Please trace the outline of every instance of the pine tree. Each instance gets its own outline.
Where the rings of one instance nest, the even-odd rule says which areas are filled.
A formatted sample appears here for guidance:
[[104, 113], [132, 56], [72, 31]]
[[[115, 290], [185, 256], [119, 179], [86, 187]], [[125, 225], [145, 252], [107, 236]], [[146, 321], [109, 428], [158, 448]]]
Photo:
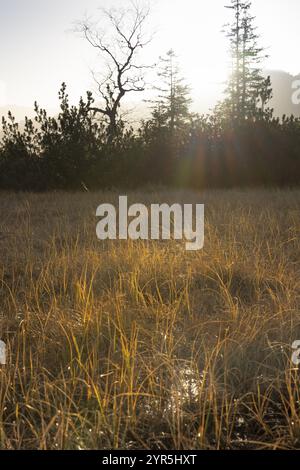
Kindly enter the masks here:
[[230, 41], [230, 45], [232, 61], [232, 73], [226, 91], [227, 97], [222, 108], [233, 122], [240, 123], [249, 119], [256, 119], [267, 114], [271, 111], [266, 109], [266, 105], [272, 96], [272, 92], [270, 78], [265, 79], [262, 74], [261, 65], [263, 59], [267, 57], [263, 52], [263, 48], [259, 47], [258, 42], [259, 37], [254, 26], [255, 17], [251, 16], [251, 1], [247, 0], [231, 0], [231, 5], [225, 7], [234, 10], [234, 21], [229, 27], [227, 35]]
[[161, 85], [154, 88], [160, 93], [157, 100], [152, 101], [154, 108], [152, 114], [153, 119], [160, 127], [164, 126], [169, 128], [171, 132], [178, 130], [184, 126], [190, 115], [189, 110], [189, 106], [191, 102], [189, 95], [190, 90], [188, 86], [184, 84], [184, 80], [180, 75], [180, 71], [174, 51], [170, 49], [167, 53], [165, 57], [160, 57], [160, 68], [158, 75]]

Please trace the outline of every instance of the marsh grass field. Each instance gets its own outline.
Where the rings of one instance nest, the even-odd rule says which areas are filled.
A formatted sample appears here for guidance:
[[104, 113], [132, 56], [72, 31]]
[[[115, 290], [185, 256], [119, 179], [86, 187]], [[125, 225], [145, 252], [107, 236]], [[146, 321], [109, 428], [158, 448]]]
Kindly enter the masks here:
[[160, 190], [146, 193], [129, 193], [129, 202], [205, 203], [205, 245], [203, 251], [187, 252], [184, 241], [97, 241], [95, 209], [103, 201], [117, 204], [118, 194], [113, 192], [24, 194], [0, 193], [0, 338], [7, 343], [7, 364], [0, 367], [0, 449], [300, 449], [300, 386], [298, 369], [291, 361], [292, 343], [300, 338], [300, 190], [244, 190], [210, 191], [199, 193]]

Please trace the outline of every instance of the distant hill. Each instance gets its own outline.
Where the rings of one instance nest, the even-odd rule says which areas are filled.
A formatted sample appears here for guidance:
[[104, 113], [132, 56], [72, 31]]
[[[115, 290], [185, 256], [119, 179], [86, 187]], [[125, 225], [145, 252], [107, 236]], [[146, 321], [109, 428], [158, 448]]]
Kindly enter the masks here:
[[[295, 80], [300, 80], [300, 75], [294, 76], [284, 71], [278, 70], [267, 70], [263, 73], [267, 76], [270, 75], [272, 83], [273, 91], [274, 96], [269, 105], [274, 108], [274, 112], [276, 116], [281, 117], [285, 114], [288, 115], [294, 114], [295, 116], [300, 117], [300, 105], [293, 104], [292, 100], [292, 96], [295, 90], [293, 90], [292, 85]], [[0, 106], [0, 119], [2, 121], [2, 116], [7, 117], [8, 111], [10, 110], [20, 124], [21, 129], [25, 121], [25, 116], [33, 118], [35, 114], [33, 107], [27, 107], [14, 105]], [[135, 127], [140, 119], [149, 117], [149, 108], [143, 103], [135, 104], [135, 110], [127, 117], [133, 126]], [[203, 103], [200, 96], [199, 103], [197, 99], [194, 106], [194, 110], [200, 113], [204, 113], [208, 112], [208, 109], [201, 109], [203, 106], [207, 108], [208, 104]], [[50, 115], [56, 115], [58, 111], [52, 110], [48, 110]], [[2, 133], [1, 122], [0, 120], [0, 137]], [[211, 109], [213, 106], [209, 106]]]
[[[2, 121], [2, 117], [8, 118], [8, 112], [11, 111], [13, 116], [17, 119], [16, 120], [19, 124], [20, 129], [22, 130], [24, 126], [25, 122], [25, 117], [27, 116], [29, 118], [33, 119], [35, 116], [34, 106], [30, 107], [25, 107], [13, 105], [8, 105], [4, 106], [0, 106], [0, 139], [2, 135], [2, 127], [1, 123]], [[49, 115], [55, 115], [55, 111], [52, 109], [48, 109]]]
[[11, 111], [16, 120], [20, 125], [21, 130], [25, 122], [25, 116], [32, 118], [35, 114], [33, 108], [11, 105], [6, 105], [8, 106], [4, 106], [0, 107], [0, 139], [2, 135], [2, 117], [3, 117], [7, 118], [9, 110], [10, 111]]
[[271, 70], [264, 73], [271, 76], [274, 97], [270, 103], [274, 110], [276, 116], [282, 117], [284, 114], [289, 115], [293, 114], [296, 116], [300, 117], [300, 104], [296, 105], [292, 103], [292, 96], [295, 90], [293, 90], [292, 85], [295, 80], [300, 80], [300, 75], [294, 76], [286, 72], [282, 71], [277, 71]]
[[34, 111], [33, 106], [31, 107], [25, 107], [13, 105], [8, 105], [4, 106], [0, 106], [0, 117], [2, 120], [2, 116], [7, 117], [9, 111], [13, 112], [12, 113], [15, 117], [17, 121], [23, 121], [25, 120], [25, 116], [32, 117], [34, 116]]

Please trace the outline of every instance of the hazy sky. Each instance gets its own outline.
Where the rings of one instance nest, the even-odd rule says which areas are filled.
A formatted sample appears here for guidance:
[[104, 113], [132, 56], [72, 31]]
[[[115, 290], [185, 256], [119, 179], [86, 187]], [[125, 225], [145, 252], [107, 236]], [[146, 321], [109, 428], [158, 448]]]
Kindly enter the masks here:
[[[94, 87], [89, 70], [91, 66], [94, 70], [99, 63], [94, 50], [81, 38], [72, 32], [74, 21], [82, 19], [85, 14], [99, 16], [99, 6], [126, 6], [126, 0], [0, 0], [1, 9], [0, 24], [0, 105], [32, 106], [35, 99], [44, 107], [57, 108], [57, 92], [62, 81], [67, 82], [71, 98], [74, 102], [85, 90]], [[229, 10], [224, 9], [225, 0], [149, 0], [152, 11], [150, 28], [156, 31], [155, 38], [145, 55], [145, 61], [155, 59], [172, 47], [179, 56], [183, 74], [192, 88], [194, 101], [201, 109], [211, 106], [219, 98], [228, 69], [227, 41], [221, 31], [223, 24], [228, 21]], [[299, 50], [300, 38], [300, 0], [253, 0], [253, 11], [257, 18], [257, 24], [261, 37], [261, 43], [265, 46], [270, 57], [264, 65], [269, 69], [281, 69], [294, 74], [300, 73], [300, 54]]]

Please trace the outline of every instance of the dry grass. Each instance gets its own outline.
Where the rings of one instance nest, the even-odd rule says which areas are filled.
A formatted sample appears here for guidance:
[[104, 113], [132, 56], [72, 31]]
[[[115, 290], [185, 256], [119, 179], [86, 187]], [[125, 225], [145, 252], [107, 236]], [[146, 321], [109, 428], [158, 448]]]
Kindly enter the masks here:
[[0, 367], [0, 449], [79, 449], [120, 448], [183, 449], [300, 448], [300, 397], [299, 374], [291, 362], [291, 345], [300, 335], [300, 191], [264, 191], [260, 190], [196, 193], [130, 194], [131, 202], [197, 202], [206, 204], [205, 250], [195, 253], [185, 251], [182, 242], [98, 242], [95, 236], [95, 208], [103, 201], [117, 201], [117, 194], [1, 194], [0, 219], [0, 338], [8, 343], [8, 365]]

